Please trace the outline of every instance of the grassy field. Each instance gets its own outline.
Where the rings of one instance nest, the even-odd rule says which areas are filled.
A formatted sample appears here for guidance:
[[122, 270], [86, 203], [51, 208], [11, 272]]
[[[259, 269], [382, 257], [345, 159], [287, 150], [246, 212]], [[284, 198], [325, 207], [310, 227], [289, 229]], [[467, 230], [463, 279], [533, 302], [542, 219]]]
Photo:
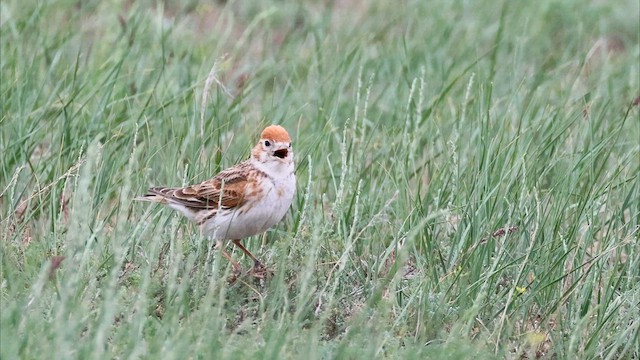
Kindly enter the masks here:
[[[8, 0], [0, 3], [1, 56], [0, 213], [1, 298], [0, 359], [210, 359], [233, 358], [298, 359], [359, 358], [446, 359], [640, 359], [640, 46], [638, 1], [344, 1], [26, 1]], [[293, 207], [283, 222], [271, 231], [244, 242], [274, 273], [265, 282], [244, 276], [231, 285], [226, 282], [231, 267], [193, 225], [172, 210], [130, 200], [152, 186], [199, 182], [247, 157], [262, 128], [271, 122], [285, 126], [294, 140], [298, 188]], [[233, 256], [247, 269], [252, 263], [234, 248]]]

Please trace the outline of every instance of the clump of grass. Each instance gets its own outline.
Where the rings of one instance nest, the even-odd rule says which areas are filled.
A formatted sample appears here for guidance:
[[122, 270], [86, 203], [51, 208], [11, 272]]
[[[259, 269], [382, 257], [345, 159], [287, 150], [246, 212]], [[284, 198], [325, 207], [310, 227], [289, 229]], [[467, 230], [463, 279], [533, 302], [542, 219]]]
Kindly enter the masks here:
[[[91, 1], [76, 5], [61, 0], [35, 4], [3, 3], [0, 18], [1, 131], [0, 136], [1, 285], [0, 358], [179, 358], [198, 356], [208, 358], [469, 358], [638, 358], [638, 300], [639, 175], [638, 40], [636, 11], [621, 12], [623, 5], [585, 4], [578, 9], [568, 0], [500, 7], [453, 2], [394, 4], [385, 2], [316, 4], [308, 2], [115, 4]], [[293, 136], [299, 186], [292, 212], [276, 229], [245, 242], [274, 272], [265, 282], [243, 277], [231, 286], [226, 281], [230, 268], [193, 226], [171, 211], [131, 203], [130, 199], [151, 185], [193, 183], [245, 158], [260, 128], [269, 123], [282, 123]]]

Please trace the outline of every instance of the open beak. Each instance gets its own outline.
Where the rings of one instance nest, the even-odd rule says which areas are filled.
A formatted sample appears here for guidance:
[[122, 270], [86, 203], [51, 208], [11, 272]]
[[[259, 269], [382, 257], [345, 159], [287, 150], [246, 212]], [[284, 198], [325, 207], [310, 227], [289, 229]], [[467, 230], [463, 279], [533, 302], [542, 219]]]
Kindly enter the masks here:
[[274, 151], [273, 155], [281, 159], [284, 159], [288, 154], [288, 149], [284, 148], [286, 149], [281, 149]]

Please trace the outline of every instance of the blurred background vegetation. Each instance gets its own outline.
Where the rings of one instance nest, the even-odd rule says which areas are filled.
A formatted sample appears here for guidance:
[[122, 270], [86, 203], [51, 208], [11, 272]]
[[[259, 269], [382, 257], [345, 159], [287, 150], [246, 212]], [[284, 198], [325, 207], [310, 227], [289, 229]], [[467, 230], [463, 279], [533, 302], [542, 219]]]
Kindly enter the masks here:
[[[481, 1], [46, 1], [4, 1], [0, 5], [0, 213], [1, 299], [0, 358], [470, 358], [636, 358], [640, 356], [638, 310], [639, 305], [640, 143], [640, 4], [636, 1], [561, 0], [485, 2]], [[177, 185], [201, 181], [247, 157], [262, 127], [271, 123], [283, 124], [294, 138], [299, 192], [289, 217], [273, 231], [244, 242], [275, 272], [267, 281], [244, 280], [227, 285], [228, 266], [190, 224], [173, 212], [130, 202], [150, 185]]]

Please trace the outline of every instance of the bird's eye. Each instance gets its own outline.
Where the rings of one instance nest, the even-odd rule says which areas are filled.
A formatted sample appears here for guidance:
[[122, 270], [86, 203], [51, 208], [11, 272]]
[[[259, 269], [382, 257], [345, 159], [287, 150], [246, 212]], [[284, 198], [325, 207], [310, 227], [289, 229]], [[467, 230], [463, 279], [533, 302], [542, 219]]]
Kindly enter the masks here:
[[289, 148], [293, 147], [292, 146], [292, 143], [289, 143]]
[[270, 147], [271, 146], [271, 142], [267, 140], [266, 141], [265, 139], [264, 144], [266, 147]]

